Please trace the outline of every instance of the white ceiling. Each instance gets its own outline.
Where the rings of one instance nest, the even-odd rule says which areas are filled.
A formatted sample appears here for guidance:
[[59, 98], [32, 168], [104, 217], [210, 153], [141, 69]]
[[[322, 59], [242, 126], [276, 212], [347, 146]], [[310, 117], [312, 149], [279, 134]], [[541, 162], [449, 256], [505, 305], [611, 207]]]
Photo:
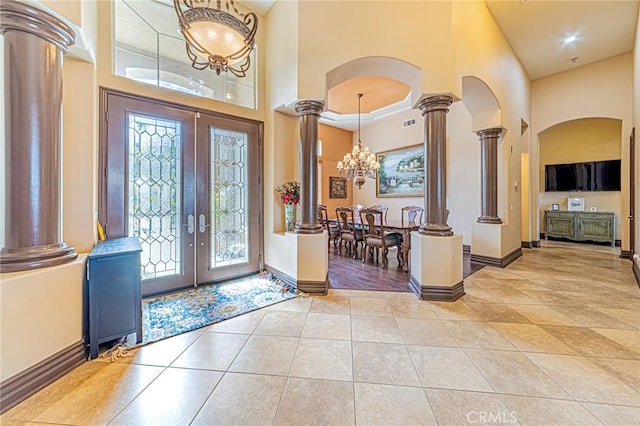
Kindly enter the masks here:
[[[552, 1], [536, 0], [500, 1], [486, 0], [490, 12], [529, 76], [533, 80], [571, 69], [631, 51], [633, 47], [639, 2], [634, 0], [620, 1]], [[576, 41], [569, 44], [563, 44], [564, 38], [574, 34]]]

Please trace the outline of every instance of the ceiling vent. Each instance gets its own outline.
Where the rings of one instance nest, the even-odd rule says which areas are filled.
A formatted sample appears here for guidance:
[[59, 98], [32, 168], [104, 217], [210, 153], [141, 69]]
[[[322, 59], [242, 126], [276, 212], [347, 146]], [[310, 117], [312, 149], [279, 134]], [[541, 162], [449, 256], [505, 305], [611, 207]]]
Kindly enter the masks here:
[[416, 124], [416, 120], [414, 117], [413, 119], [407, 120], [402, 122], [402, 127], [405, 128], [413, 126]]

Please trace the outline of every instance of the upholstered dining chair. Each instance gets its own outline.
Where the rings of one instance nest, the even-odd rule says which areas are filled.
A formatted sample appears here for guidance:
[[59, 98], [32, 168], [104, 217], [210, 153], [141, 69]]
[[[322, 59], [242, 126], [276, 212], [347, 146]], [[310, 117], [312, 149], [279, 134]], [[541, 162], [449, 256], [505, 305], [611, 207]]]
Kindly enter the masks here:
[[[360, 211], [362, 227], [364, 233], [363, 256], [363, 264], [367, 259], [367, 253], [372, 256], [375, 249], [375, 257], [376, 263], [379, 263], [379, 252], [382, 251], [382, 268], [386, 268], [388, 264], [387, 256], [390, 247], [399, 247], [402, 242], [402, 237], [398, 238], [395, 234], [385, 232], [384, 212], [380, 210], [369, 208]], [[398, 265], [402, 267], [402, 260], [400, 254], [400, 250], [397, 250]]]
[[318, 218], [320, 223], [323, 227], [328, 233], [328, 252], [331, 248], [331, 241], [333, 241], [334, 247], [337, 247], [338, 242], [340, 235], [339, 228], [337, 224], [329, 222], [327, 209], [326, 205], [320, 204], [318, 207]]
[[421, 225], [423, 216], [424, 208], [417, 206], [406, 206], [401, 208], [401, 222], [403, 227], [406, 224], [414, 224]]
[[378, 205], [373, 205], [368, 208], [382, 211], [383, 213], [384, 222], [385, 224], [387, 223], [387, 219], [388, 207], [384, 205], [380, 204], [376, 204]]
[[335, 209], [338, 222], [338, 228], [340, 234], [338, 244], [338, 254], [341, 255], [343, 244], [348, 255], [351, 251], [355, 260], [357, 256], [358, 245], [362, 243], [363, 239], [363, 234], [362, 227], [356, 224], [354, 209], [347, 207], [339, 207]]

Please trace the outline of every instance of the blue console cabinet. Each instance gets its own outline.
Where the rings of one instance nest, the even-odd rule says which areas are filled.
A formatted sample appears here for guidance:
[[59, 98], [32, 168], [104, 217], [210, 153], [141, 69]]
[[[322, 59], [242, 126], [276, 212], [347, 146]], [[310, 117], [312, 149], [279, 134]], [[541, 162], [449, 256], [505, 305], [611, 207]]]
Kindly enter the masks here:
[[137, 238], [127, 237], [101, 240], [89, 254], [87, 266], [89, 334], [88, 342], [91, 359], [98, 357], [99, 344], [135, 333], [139, 344], [142, 340], [141, 307], [141, 272], [140, 257], [141, 247]]

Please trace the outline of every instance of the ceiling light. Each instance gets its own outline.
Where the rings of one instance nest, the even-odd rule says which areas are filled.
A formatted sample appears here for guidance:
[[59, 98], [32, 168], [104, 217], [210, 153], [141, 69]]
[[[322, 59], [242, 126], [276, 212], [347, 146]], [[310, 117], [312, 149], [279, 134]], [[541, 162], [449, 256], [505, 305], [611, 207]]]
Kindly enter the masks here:
[[571, 36], [566, 37], [564, 41], [564, 44], [568, 44], [573, 42], [577, 40], [577, 37], [575, 35], [571, 35]]
[[[210, 7], [214, 0], [172, 0], [176, 11], [181, 32], [185, 38], [187, 54], [194, 68], [201, 70], [208, 68], [216, 71], [219, 76], [221, 72], [231, 71], [237, 77], [245, 77], [250, 65], [249, 55], [255, 46], [255, 36], [258, 23], [257, 16], [253, 13], [242, 14], [237, 9], [233, 0], [225, 0], [226, 11], [222, 11], [222, 0], [215, 0], [216, 8]], [[231, 6], [236, 15], [231, 13]]]
[[362, 147], [362, 143], [360, 137], [360, 102], [363, 94], [358, 94], [358, 145], [354, 146], [352, 152], [344, 155], [343, 160], [338, 162], [337, 168], [340, 175], [344, 175], [347, 179], [353, 180], [360, 190], [365, 181], [365, 177], [376, 179], [380, 166], [376, 160], [374, 153], [370, 153], [368, 147]]

